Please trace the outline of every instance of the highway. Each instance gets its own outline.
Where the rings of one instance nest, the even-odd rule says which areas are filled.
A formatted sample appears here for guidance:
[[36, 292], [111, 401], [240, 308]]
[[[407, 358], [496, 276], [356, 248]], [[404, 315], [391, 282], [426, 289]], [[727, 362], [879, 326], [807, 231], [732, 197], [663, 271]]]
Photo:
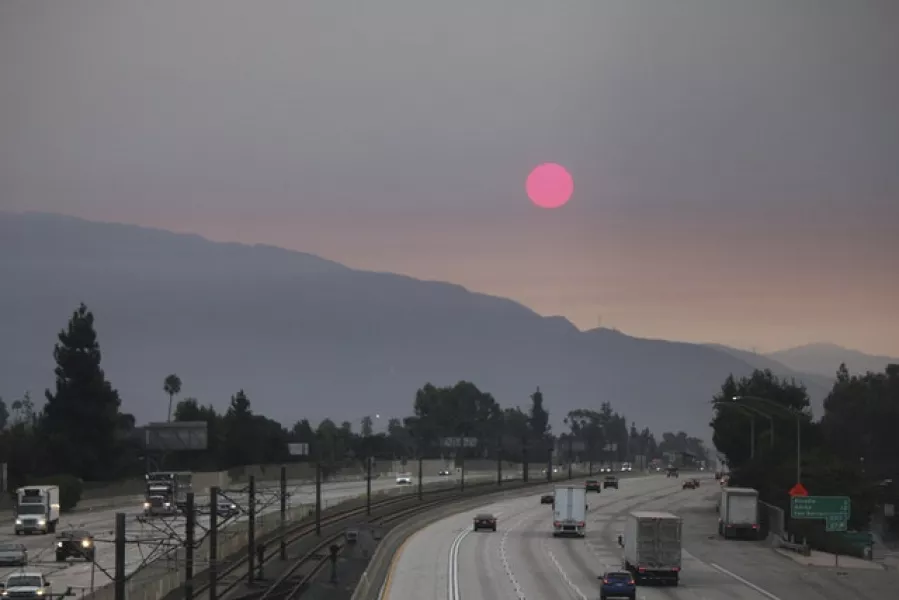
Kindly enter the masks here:
[[[621, 554], [616, 537], [623, 532], [624, 516], [631, 510], [667, 510], [684, 518], [684, 545], [682, 578], [679, 587], [638, 587], [637, 598], [643, 600], [846, 600], [880, 599], [894, 596], [899, 577], [895, 572], [859, 570], [848, 573], [837, 570], [805, 567], [775, 552], [763, 542], [725, 541], [717, 537], [714, 499], [719, 488], [712, 478], [703, 478], [699, 490], [682, 490], [683, 479], [669, 479], [660, 474], [621, 480], [621, 488], [588, 495], [588, 532], [585, 539], [551, 537], [551, 506], [539, 504], [539, 494], [508, 499], [438, 521], [409, 538], [394, 558], [382, 596], [383, 600], [401, 600], [426, 597], [435, 600], [478, 600], [486, 598], [521, 600], [565, 599], [588, 600], [599, 598], [599, 575], [608, 570], [620, 570]], [[493, 512], [498, 518], [497, 532], [472, 532], [472, 517], [479, 512]]]
[[[0, 543], [23, 543], [30, 553], [28, 569], [42, 571], [50, 581], [54, 594], [62, 593], [70, 586], [79, 597], [83, 592], [108, 585], [114, 569], [114, 526], [116, 512], [125, 512], [127, 528], [126, 569], [129, 574], [146, 562], [148, 557], [153, 560], [184, 540], [184, 517], [141, 520], [137, 518], [142, 512], [142, 505], [62, 516], [56, 533], [71, 528], [88, 530], [96, 537], [96, 554], [95, 565], [74, 558], [72, 562], [55, 563], [56, 536], [52, 534], [17, 536], [13, 533], [13, 523], [4, 524]], [[322, 506], [326, 508], [366, 493], [366, 482], [360, 481], [327, 483], [322, 485]], [[265, 487], [257, 491], [257, 514], [264, 518], [277, 518], [279, 507], [279, 491], [277, 487]], [[289, 506], [315, 506], [315, 486], [304, 482], [294, 485], [288, 482]], [[373, 493], [397, 488], [394, 477], [385, 477], [371, 480]], [[495, 478], [495, 473], [466, 473], [466, 481], [479, 481]], [[196, 534], [198, 538], [206, 534], [208, 523], [208, 516], [198, 516]], [[453, 477], [425, 477], [422, 482], [427, 486], [457, 480]], [[249, 501], [245, 494], [229, 493], [228, 497], [244, 509]], [[220, 540], [226, 539], [228, 526], [245, 521], [245, 516], [227, 520], [220, 535]], [[9, 574], [20, 571], [21, 567], [2, 567], [0, 571], [0, 580], [4, 581]], [[403, 493], [416, 493], [417, 485], [403, 486]], [[198, 506], [208, 504], [208, 497], [197, 497]], [[198, 564], [203, 565], [206, 557], [198, 557]]]

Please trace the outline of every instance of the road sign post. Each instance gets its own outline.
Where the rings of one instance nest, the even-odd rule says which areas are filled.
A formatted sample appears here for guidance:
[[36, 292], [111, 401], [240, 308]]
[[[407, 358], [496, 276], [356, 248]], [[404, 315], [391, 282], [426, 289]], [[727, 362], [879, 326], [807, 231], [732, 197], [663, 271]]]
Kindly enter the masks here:
[[[832, 533], [848, 531], [848, 523], [851, 513], [851, 498], [844, 496], [809, 496], [793, 495], [791, 499], [791, 518], [798, 519], [823, 519], [825, 523], [825, 531]], [[839, 566], [839, 555], [835, 553], [835, 566]]]

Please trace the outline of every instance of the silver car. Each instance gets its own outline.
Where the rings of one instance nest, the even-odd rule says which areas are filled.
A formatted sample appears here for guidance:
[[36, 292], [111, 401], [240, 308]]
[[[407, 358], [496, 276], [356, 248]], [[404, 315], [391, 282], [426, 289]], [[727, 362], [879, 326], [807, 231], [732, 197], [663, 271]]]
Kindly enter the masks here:
[[28, 563], [28, 552], [25, 545], [16, 543], [2, 543], [0, 546], [0, 565], [5, 566], [26, 566]]

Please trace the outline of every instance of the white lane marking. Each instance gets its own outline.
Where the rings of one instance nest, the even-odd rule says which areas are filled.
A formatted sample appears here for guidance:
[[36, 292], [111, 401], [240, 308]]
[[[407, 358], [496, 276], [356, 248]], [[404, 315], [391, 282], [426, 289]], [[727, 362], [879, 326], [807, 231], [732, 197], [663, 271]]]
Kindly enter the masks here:
[[583, 600], [590, 600], [570, 578], [561, 566], [554, 554], [548, 547], [545, 540], [541, 544], [564, 581], [573, 592]]
[[459, 600], [458, 569], [458, 548], [462, 541], [472, 530], [467, 528], [457, 535], [452, 544], [449, 551], [448, 596], [448, 600]]
[[506, 574], [515, 589], [516, 594], [519, 600], [527, 600], [523, 592], [519, 583], [512, 570], [508, 560], [507, 547], [507, 539], [510, 532], [518, 528], [526, 521], [530, 519], [530, 516], [525, 516], [517, 521], [514, 525], [504, 531], [500, 543], [500, 556]]
[[[449, 600], [459, 600], [460, 596], [458, 577], [458, 551], [461, 544], [466, 536], [473, 532], [471, 528], [465, 528], [456, 537], [451, 545], [449, 554], [448, 577], [448, 596]], [[497, 518], [504, 513], [501, 511], [493, 514]]]
[[714, 563], [708, 563], [711, 567], [743, 584], [769, 599], [770, 600], [781, 600], [780, 598], [734, 573]]

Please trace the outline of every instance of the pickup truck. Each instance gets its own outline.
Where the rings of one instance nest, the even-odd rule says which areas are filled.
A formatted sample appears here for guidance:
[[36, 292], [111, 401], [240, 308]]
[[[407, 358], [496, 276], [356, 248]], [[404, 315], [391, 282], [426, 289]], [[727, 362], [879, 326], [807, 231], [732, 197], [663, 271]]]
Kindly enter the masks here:
[[3, 598], [28, 599], [38, 600], [42, 598], [49, 598], [51, 595], [51, 586], [49, 581], [45, 579], [44, 574], [38, 571], [23, 570], [10, 574], [7, 578], [4, 585]]

